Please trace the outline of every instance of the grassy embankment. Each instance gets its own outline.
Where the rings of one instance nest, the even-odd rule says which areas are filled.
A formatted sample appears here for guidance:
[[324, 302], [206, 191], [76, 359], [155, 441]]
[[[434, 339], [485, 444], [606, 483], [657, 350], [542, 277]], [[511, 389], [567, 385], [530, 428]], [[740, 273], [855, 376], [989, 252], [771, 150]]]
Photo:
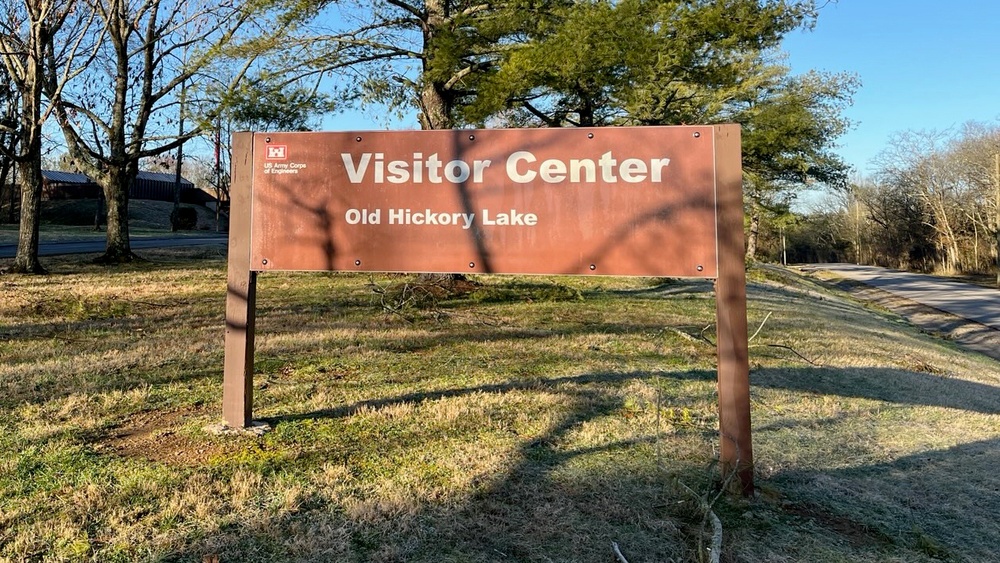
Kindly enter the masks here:
[[[49, 260], [50, 277], [0, 276], [0, 561], [199, 561], [216, 554], [221, 562], [324, 561], [611, 561], [614, 540], [631, 563], [702, 560], [708, 538], [700, 505], [687, 488], [712, 499], [717, 430], [713, 337], [714, 302], [707, 282], [594, 278], [478, 278], [482, 285], [466, 296], [426, 300], [386, 314], [373, 287], [388, 289], [390, 302], [406, 278], [324, 274], [274, 274], [260, 276], [255, 413], [275, 427], [265, 436], [214, 436], [203, 429], [219, 420], [225, 266], [216, 249], [147, 253], [150, 262], [111, 271], [88, 265], [86, 256]], [[928, 337], [883, 311], [867, 309], [809, 279], [754, 272], [749, 292], [752, 330], [770, 313], [751, 350], [758, 499], [722, 498], [713, 506], [725, 530], [723, 561], [985, 561], [1000, 551], [995, 469], [1000, 465], [1000, 364]]]
[[[97, 200], [58, 200], [42, 202], [42, 211], [40, 219], [40, 238], [42, 243], [90, 239], [102, 239], [106, 236], [103, 227], [101, 231], [94, 230], [94, 218], [97, 207]], [[173, 204], [168, 202], [145, 200], [132, 200], [129, 205], [129, 223], [131, 236], [171, 236], [170, 216]], [[173, 236], [199, 236], [216, 232], [215, 214], [207, 208], [200, 206], [182, 205], [194, 208], [198, 214], [198, 222], [194, 230], [173, 233]], [[18, 230], [19, 226], [16, 222], [11, 224], [0, 224], [0, 244], [16, 244], [18, 240]]]

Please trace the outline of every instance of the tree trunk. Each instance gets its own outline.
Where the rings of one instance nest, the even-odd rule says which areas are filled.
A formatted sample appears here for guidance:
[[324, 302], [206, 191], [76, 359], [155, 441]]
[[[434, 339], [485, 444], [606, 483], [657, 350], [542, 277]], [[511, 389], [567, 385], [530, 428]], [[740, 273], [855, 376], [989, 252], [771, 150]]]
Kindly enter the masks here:
[[448, 94], [446, 81], [439, 78], [426, 78], [430, 76], [438, 76], [440, 72], [433, 72], [434, 56], [436, 49], [435, 41], [438, 31], [446, 27], [449, 21], [447, 0], [427, 0], [425, 3], [426, 17], [423, 35], [423, 51], [425, 55], [423, 62], [423, 74], [425, 82], [420, 93], [420, 107], [421, 113], [419, 117], [422, 129], [428, 130], [441, 129], [451, 129], [454, 124], [451, 114], [452, 108]]
[[453, 125], [451, 118], [447, 100], [439, 85], [431, 83], [425, 86], [421, 94], [421, 105], [422, 111], [420, 117], [421, 127], [426, 130], [437, 129], [451, 129]]
[[98, 196], [95, 207], [94, 226], [94, 231], [100, 231], [103, 220], [105, 216], [104, 207], [104, 203], [103, 190]]
[[[14, 219], [14, 180], [11, 176], [12, 162], [7, 159], [3, 159], [0, 165], [0, 194], [7, 198], [6, 202], [8, 205], [5, 216], [4, 222], [9, 223], [13, 223]], [[2, 208], [4, 202], [0, 202], [0, 208]]]
[[747, 238], [746, 261], [751, 262], [756, 260], [756, 251], [760, 225], [761, 217], [760, 213], [756, 208], [751, 211], [749, 232]]
[[13, 272], [36, 274], [43, 274], [47, 272], [39, 260], [39, 239], [40, 209], [42, 181], [40, 158], [29, 158], [18, 164], [21, 190], [21, 202], [19, 236], [16, 254], [12, 268]]
[[129, 234], [128, 215], [129, 189], [131, 182], [127, 174], [120, 170], [110, 174], [103, 188], [107, 210], [106, 252], [96, 260], [100, 264], [119, 264], [133, 261], [136, 257], [131, 251]]
[[12, 269], [16, 272], [27, 273], [46, 273], [39, 260], [39, 231], [42, 183], [41, 162], [42, 151], [41, 134], [43, 121], [41, 115], [42, 88], [44, 77], [38, 55], [48, 43], [47, 27], [44, 22], [33, 20], [31, 24], [31, 36], [20, 95], [22, 112], [19, 120], [21, 153], [16, 159], [21, 189], [21, 204], [18, 246]]
[[11, 168], [14, 172], [15, 176], [9, 184], [10, 191], [9, 196], [9, 206], [7, 214], [7, 223], [12, 223], [15, 221], [16, 205], [18, 197], [16, 192], [18, 191], [17, 187], [18, 185], [16, 175], [16, 168]]

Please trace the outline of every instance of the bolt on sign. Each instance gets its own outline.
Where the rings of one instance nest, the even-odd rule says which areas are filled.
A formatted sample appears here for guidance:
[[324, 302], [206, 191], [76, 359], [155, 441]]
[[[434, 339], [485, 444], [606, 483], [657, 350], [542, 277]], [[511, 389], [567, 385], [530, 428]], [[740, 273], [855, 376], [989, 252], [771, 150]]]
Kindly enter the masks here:
[[694, 277], [717, 280], [720, 420], [722, 465], [738, 472], [745, 493], [752, 490], [752, 480], [739, 125], [667, 127], [287, 133], [239, 133], [234, 137], [224, 397], [224, 417], [231, 427], [246, 427], [252, 423], [252, 373], [256, 274], [269, 271], [305, 271], [544, 274]]

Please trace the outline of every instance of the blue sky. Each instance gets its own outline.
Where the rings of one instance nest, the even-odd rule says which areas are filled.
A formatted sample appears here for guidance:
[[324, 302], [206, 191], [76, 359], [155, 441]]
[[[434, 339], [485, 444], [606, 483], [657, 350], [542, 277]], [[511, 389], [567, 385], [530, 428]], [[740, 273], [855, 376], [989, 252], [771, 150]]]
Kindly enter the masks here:
[[857, 73], [862, 84], [845, 115], [856, 123], [855, 128], [840, 140], [839, 154], [861, 174], [871, 173], [871, 160], [887, 146], [893, 134], [901, 131], [950, 130], [972, 120], [1000, 125], [1000, 0], [840, 0], [824, 6], [814, 31], [792, 32], [783, 45], [794, 73], [814, 70]]

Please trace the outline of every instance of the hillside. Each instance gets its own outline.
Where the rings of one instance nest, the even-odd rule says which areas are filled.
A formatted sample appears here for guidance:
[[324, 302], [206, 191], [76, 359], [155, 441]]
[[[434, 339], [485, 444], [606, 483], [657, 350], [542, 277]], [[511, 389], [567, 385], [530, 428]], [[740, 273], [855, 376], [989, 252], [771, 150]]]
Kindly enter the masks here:
[[[41, 220], [44, 225], [73, 226], [93, 226], [98, 200], [56, 200], [43, 202]], [[129, 226], [135, 229], [170, 230], [170, 215], [174, 205], [170, 202], [145, 200], [131, 200], [129, 204]], [[196, 230], [215, 230], [215, 213], [206, 207], [183, 204], [181, 206], [195, 209], [199, 215]]]

